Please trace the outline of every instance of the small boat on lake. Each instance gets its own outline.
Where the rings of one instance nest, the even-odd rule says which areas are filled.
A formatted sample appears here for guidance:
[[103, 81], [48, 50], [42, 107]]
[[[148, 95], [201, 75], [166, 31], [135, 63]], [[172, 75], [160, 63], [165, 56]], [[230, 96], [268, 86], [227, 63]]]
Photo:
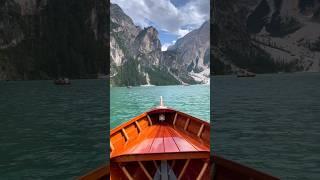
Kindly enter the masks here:
[[119, 180], [123, 179], [136, 180], [144, 179], [151, 180], [184, 180], [182, 179], [209, 180], [213, 179], [220, 180], [230, 180], [234, 179], [245, 180], [253, 179], [276, 180], [276, 178], [239, 164], [222, 158], [217, 156], [210, 156], [210, 124], [207, 122], [182, 112], [164, 106], [161, 98], [160, 106], [152, 109], [118, 126], [110, 131], [110, 164], [101, 167], [79, 178], [82, 179], [106, 179]]
[[70, 85], [71, 83], [71, 81], [67, 78], [62, 78], [54, 80], [54, 84], [57, 85]]
[[243, 71], [245, 72], [239, 72], [237, 73], [237, 77], [240, 77], [238, 78], [243, 77], [255, 77], [256, 75], [257, 74], [247, 71]]

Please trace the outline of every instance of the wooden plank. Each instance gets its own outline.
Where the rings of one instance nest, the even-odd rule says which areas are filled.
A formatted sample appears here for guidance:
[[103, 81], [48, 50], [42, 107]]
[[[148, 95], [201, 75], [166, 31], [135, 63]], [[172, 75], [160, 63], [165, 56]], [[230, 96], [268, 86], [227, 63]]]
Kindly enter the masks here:
[[179, 113], [179, 116], [178, 116], [174, 127], [177, 127], [183, 129], [188, 118], [184, 116], [181, 116]]
[[155, 137], [156, 137], [160, 130], [160, 126], [159, 125], [156, 125], [149, 127], [152, 128], [152, 132], [151, 130], [150, 133], [145, 135], [146, 138], [142, 140], [143, 141], [137, 143], [137, 145], [135, 149], [127, 153], [137, 154], [136, 153], [142, 154], [143, 153], [149, 153], [151, 147], [153, 143]]
[[155, 137], [151, 147], [149, 153], [161, 153], [165, 152], [164, 149], [164, 142], [163, 138], [164, 128], [166, 127], [160, 126], [159, 132], [156, 137]]
[[184, 129], [185, 130], [187, 130], [188, 124], [189, 126], [190, 118], [188, 118], [185, 124]]
[[127, 142], [128, 140], [129, 142], [129, 138], [124, 128], [122, 129], [121, 130]]
[[210, 144], [207, 143], [203, 141], [203, 140], [196, 136], [188, 132], [173, 128], [171, 128], [169, 129], [171, 133], [176, 134], [171, 136], [175, 136], [183, 138], [188, 142], [195, 148], [199, 151], [210, 151]]
[[186, 131], [192, 133], [190, 134], [194, 134], [196, 136], [198, 133], [199, 129], [203, 123], [198, 123], [197, 121], [193, 121], [191, 118], [190, 121]]
[[204, 124], [202, 124], [197, 134], [198, 137], [200, 137], [202, 132], [204, 128]]
[[178, 113], [176, 111], [174, 118], [173, 125], [175, 126], [176, 121], [177, 119]]
[[140, 127], [142, 131], [147, 128], [151, 126], [149, 126], [149, 122], [147, 118], [147, 117], [144, 118], [138, 121]]
[[150, 143], [152, 143], [153, 139], [152, 137], [155, 136], [158, 131], [158, 130], [157, 126], [152, 126], [150, 127], [141, 133], [139, 137], [135, 139], [130, 142], [129, 141], [131, 147], [127, 147], [126, 149], [128, 149], [122, 153], [132, 154], [130, 153], [140, 152], [138, 151], [144, 148], [142, 147], [147, 147], [147, 149], [142, 151], [144, 152], [148, 152], [150, 148]]
[[205, 162], [199, 174], [200, 175], [198, 175], [196, 180], [201, 180], [208, 166], [208, 162]]
[[139, 131], [134, 122], [132, 125], [130, 125], [125, 128], [124, 128], [126, 132], [126, 133], [130, 140], [133, 139], [134, 139], [139, 135]]
[[[127, 142], [125, 142], [122, 146], [116, 147], [113, 143], [113, 145], [115, 148], [115, 150], [111, 152], [110, 156], [111, 158], [118, 155], [125, 153], [128, 153], [132, 151], [139, 145], [141, 141], [144, 141], [147, 136], [148, 135], [154, 130], [155, 130], [154, 126], [152, 126], [147, 129], [144, 130], [138, 137], [131, 140]], [[125, 141], [125, 137], [123, 137], [123, 141]], [[121, 130], [120, 133], [122, 134]], [[112, 143], [114, 142], [112, 141], [111, 141]]]
[[114, 148], [117, 149], [119, 145], [120, 146], [122, 145], [125, 144], [126, 141], [124, 136], [122, 132], [120, 131], [116, 133], [111, 136], [110, 135], [110, 140], [113, 144]]
[[139, 115], [120, 125], [111, 130], [110, 131], [110, 136], [111, 136], [115, 133], [121, 131], [121, 129], [125, 128], [129, 125], [133, 123], [138, 120], [143, 119], [145, 117], [146, 117], [147, 114], [145, 113], [143, 113]]
[[146, 176], [147, 176], [149, 180], [152, 180], [153, 179], [149, 173], [146, 169], [141, 161], [138, 161], [140, 167], [144, 172]]
[[134, 180], [125, 167], [126, 166], [121, 166], [121, 168], [123, 172], [129, 180]]
[[186, 137], [184, 137], [179, 134], [174, 131], [176, 130], [170, 129], [169, 128], [169, 132], [170, 132], [172, 137], [180, 152], [191, 151], [198, 151], [198, 149], [197, 149], [189, 142], [184, 138]]
[[187, 159], [183, 167], [183, 168], [180, 173], [178, 177], [178, 180], [180, 180], [183, 176], [185, 172], [190, 161], [190, 159]]
[[147, 115], [147, 116], [150, 126], [152, 126], [152, 121], [149, 115]]
[[138, 129], [139, 133], [141, 133], [141, 128], [138, 122], [139, 121], [135, 121], [135, 123]]
[[168, 128], [169, 127], [165, 128], [163, 133], [164, 151], [167, 152], [178, 152], [180, 151], [177, 145], [173, 139], [168, 129]]

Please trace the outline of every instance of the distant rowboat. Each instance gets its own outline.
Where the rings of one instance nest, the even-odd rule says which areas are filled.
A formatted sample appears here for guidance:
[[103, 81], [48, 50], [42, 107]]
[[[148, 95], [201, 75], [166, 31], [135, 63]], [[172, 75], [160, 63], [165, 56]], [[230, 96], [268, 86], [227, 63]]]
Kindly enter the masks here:
[[247, 72], [241, 72], [237, 73], [237, 77], [255, 77], [256, 75], [256, 74], [251, 72], [245, 71]]
[[240, 179], [238, 180], [255, 179], [276, 180], [277, 178], [271, 176], [228, 160], [215, 156], [210, 156], [210, 124], [192, 116], [164, 106], [161, 100], [160, 106], [150, 110], [111, 130], [110, 135], [110, 165], [103, 166], [95, 170], [80, 178], [81, 179], [106, 179], [109, 177], [113, 180], [127, 179], [131, 180], [150, 179], [168, 180], [177, 179], [188, 179], [207, 180], [212, 179], [223, 180]]
[[63, 78], [65, 79], [60, 79], [54, 80], [54, 84], [57, 85], [70, 85], [71, 83], [71, 81], [67, 78]]

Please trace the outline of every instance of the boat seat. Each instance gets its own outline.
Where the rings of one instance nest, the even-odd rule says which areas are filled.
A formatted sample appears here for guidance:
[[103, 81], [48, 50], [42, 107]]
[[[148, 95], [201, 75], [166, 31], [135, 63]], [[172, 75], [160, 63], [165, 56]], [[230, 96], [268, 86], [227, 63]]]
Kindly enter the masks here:
[[166, 123], [160, 123], [158, 124], [154, 124], [144, 131], [141, 132], [137, 138], [128, 142], [123, 148], [114, 150], [111, 155], [111, 160], [117, 162], [143, 161], [156, 160], [162, 160], [185, 159], [193, 159], [210, 158], [210, 147], [205, 145], [204, 143], [198, 140], [193, 138], [182, 130], [177, 128], [175, 128], [171, 125]]

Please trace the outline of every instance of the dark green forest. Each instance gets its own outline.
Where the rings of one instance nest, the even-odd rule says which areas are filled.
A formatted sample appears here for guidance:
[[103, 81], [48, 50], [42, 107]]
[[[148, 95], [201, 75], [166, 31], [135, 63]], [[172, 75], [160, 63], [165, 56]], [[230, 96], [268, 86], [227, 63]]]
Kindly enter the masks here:
[[[22, 41], [15, 46], [0, 51], [0, 57], [12, 65], [17, 70], [14, 79], [52, 79], [60, 77], [79, 78], [96, 78], [98, 74], [107, 74], [109, 69], [109, 56], [107, 39], [108, 19], [107, 15], [108, 11], [107, 2], [104, 0], [86, 0], [82, 1], [74, 0], [48, 0], [46, 6], [39, 11], [32, 15], [21, 15], [14, 9], [8, 13], [11, 16], [15, 16], [12, 23], [17, 23], [22, 30], [24, 37]], [[91, 21], [93, 9], [96, 14], [95, 21]]]

